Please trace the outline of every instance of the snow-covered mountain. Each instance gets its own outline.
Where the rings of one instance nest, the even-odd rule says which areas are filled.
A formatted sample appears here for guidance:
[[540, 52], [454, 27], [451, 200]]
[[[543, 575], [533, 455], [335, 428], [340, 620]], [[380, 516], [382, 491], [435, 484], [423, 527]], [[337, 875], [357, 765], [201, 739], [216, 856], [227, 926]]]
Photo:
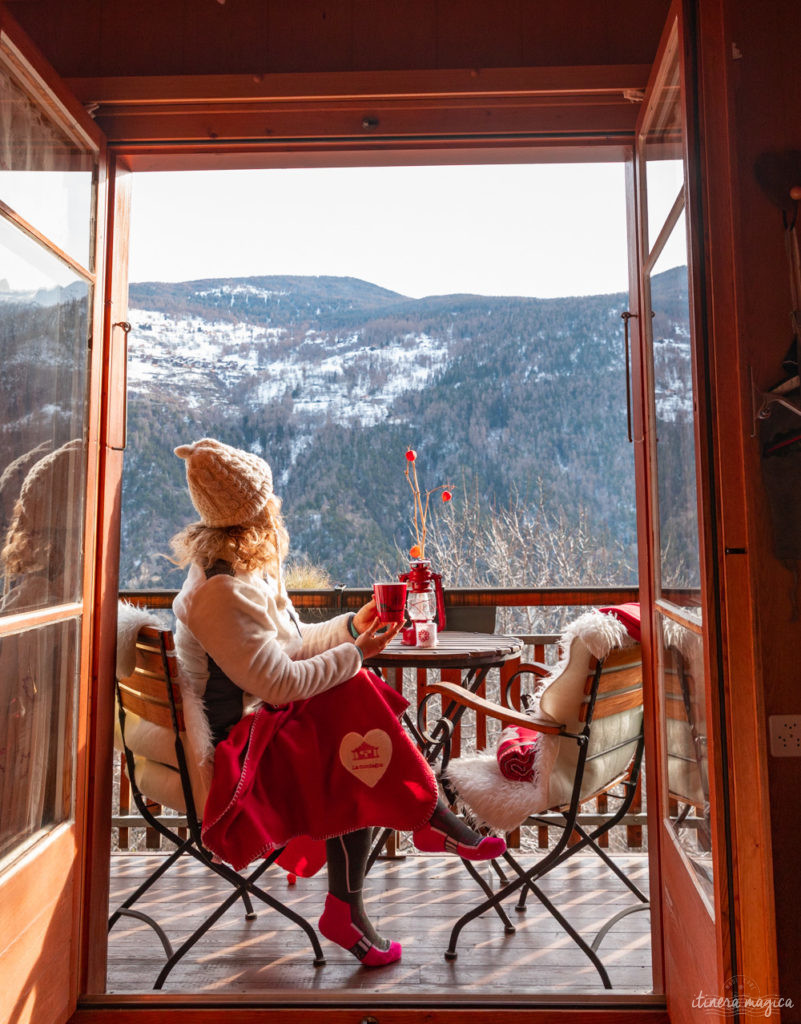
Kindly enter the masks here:
[[[129, 318], [129, 426], [124, 495], [122, 582], [127, 585], [173, 585], [179, 575], [152, 552], [166, 552], [169, 535], [193, 517], [174, 445], [208, 434], [263, 454], [271, 462], [296, 552], [325, 565], [339, 582], [362, 583], [369, 568], [407, 545], [409, 492], [403, 473], [403, 454], [409, 445], [419, 451], [424, 488], [448, 480], [476, 489], [486, 512], [513, 493], [523, 500], [538, 493], [571, 516], [585, 510], [599, 534], [631, 546], [634, 534], [633, 468], [625, 433], [625, 376], [620, 315], [628, 303], [625, 295], [543, 300], [457, 295], [412, 299], [348, 278], [271, 277], [131, 285]], [[661, 371], [658, 405], [665, 423], [687, 415], [692, 405], [686, 382], [687, 338], [681, 319], [680, 275], [669, 272], [662, 284], [665, 299], [656, 359]]]

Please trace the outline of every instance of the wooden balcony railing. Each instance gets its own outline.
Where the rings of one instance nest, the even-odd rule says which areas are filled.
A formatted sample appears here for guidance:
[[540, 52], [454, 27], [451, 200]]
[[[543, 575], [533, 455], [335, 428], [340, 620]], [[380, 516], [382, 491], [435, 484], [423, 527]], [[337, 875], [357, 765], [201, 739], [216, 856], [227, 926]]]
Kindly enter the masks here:
[[[511, 632], [523, 639], [525, 644], [521, 657], [489, 673], [484, 695], [502, 701], [507, 679], [523, 665], [530, 662], [555, 663], [558, 656], [559, 630], [584, 608], [618, 604], [638, 600], [638, 590], [633, 587], [607, 587], [603, 588], [537, 588], [450, 589], [445, 593], [446, 619], [459, 628], [484, 632]], [[143, 845], [148, 849], [158, 849], [160, 836], [151, 830], [144, 830], [141, 819], [131, 805], [129, 786], [121, 763], [115, 772], [115, 793], [120, 794], [112, 813], [112, 826], [118, 831], [115, 845], [121, 850]], [[327, 590], [290, 591], [294, 607], [308, 620], [327, 618], [335, 614], [357, 609], [369, 599], [372, 593], [367, 589], [334, 588]], [[625, 850], [643, 849], [646, 817], [640, 792], [622, 824], [603, 837], [602, 844]], [[454, 756], [466, 745], [482, 748], [492, 741], [497, 723], [488, 723], [482, 714], [464, 718], [453, 734]], [[415, 706], [419, 703], [427, 681], [426, 670], [391, 669], [386, 679]], [[121, 591], [120, 598], [139, 606], [164, 610], [170, 610], [176, 591]], [[531, 618], [531, 609], [548, 609], [551, 620], [562, 619], [552, 632], [524, 632], [518, 627], [523, 618]], [[608, 812], [606, 797], [600, 797], [584, 806], [578, 820], [584, 826], [600, 822]], [[549, 826], [540, 824], [536, 830], [536, 845], [542, 849], [549, 845]], [[511, 702], [519, 707], [520, 687], [516, 684], [510, 695]], [[441, 677], [458, 681], [459, 672], [442, 670]], [[521, 845], [519, 832], [510, 837], [513, 846]], [[511, 623], [517, 619], [518, 629]]]

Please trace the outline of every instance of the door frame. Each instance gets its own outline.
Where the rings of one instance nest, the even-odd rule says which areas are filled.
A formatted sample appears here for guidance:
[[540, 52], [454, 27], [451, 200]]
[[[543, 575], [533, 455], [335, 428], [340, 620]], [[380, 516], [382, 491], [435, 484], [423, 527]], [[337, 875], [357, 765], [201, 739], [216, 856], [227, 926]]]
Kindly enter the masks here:
[[99, 442], [102, 393], [104, 389], [104, 348], [101, 341], [104, 319], [103, 296], [107, 186], [107, 153], [104, 136], [4, 6], [0, 4], [0, 27], [9, 58], [45, 111], [96, 158], [94, 206], [95, 227], [91, 267], [83, 268], [21, 218], [15, 218], [19, 226], [78, 272], [92, 287], [92, 302], [88, 325], [86, 412], [86, 468], [81, 599], [74, 603], [7, 618], [3, 625], [33, 626], [80, 616], [78, 672], [74, 730], [74, 788], [72, 817], [39, 835], [11, 861], [1, 877], [0, 932], [16, 936], [4, 949], [2, 998], [17, 1021], [21, 1016], [35, 1024], [65, 1020], [74, 1011], [81, 988], [79, 972], [83, 910], [83, 875], [90, 858], [86, 854], [87, 824], [92, 804], [87, 792], [93, 773], [89, 737], [94, 695], [93, 676], [93, 644], [95, 637], [97, 535], [96, 516], [100, 499], [102, 462]]
[[[729, 824], [726, 792], [720, 756], [727, 737], [719, 731], [714, 696], [719, 687], [720, 607], [716, 563], [711, 554], [716, 548], [716, 494], [708, 473], [708, 440], [712, 433], [706, 369], [706, 340], [702, 280], [703, 250], [696, 226], [698, 196], [691, 184], [691, 149], [696, 129], [687, 108], [694, 93], [693, 64], [686, 36], [685, 7], [681, 0], [673, 0], [637, 122], [633, 176], [637, 230], [637, 263], [633, 282], [637, 288], [638, 366], [639, 393], [633, 399], [641, 431], [636, 438], [636, 462], [641, 604], [648, 609], [644, 652], [649, 664], [650, 715], [649, 806], [659, 868], [660, 919], [664, 987], [671, 1019], [691, 1021], [694, 998], [700, 993], [720, 992], [723, 978], [732, 974], [730, 952], [725, 945], [725, 936], [731, 934], [731, 880], [728, 865]], [[658, 481], [656, 424], [652, 419], [654, 385], [651, 352], [650, 275], [664, 243], [683, 212], [686, 222], [689, 313], [692, 334], [691, 365], [694, 407], [695, 480], [698, 521], [700, 588], [704, 644], [704, 685], [711, 756], [709, 765], [714, 861], [713, 907], [698, 887], [674, 833], [668, 814], [664, 706], [660, 688], [661, 633], [655, 581], [659, 568]], [[683, 187], [653, 239], [648, 234], [644, 153], [639, 148], [663, 97], [664, 80], [673, 60], [678, 62], [682, 137]]]
[[[729, 777], [735, 847], [733, 896], [743, 910], [737, 915], [734, 937], [742, 963], [761, 964], [759, 979], [776, 977], [775, 932], [773, 928], [769, 814], [759, 815], [754, 833], [754, 805], [767, 810], [767, 787], [760, 703], [755, 686], [753, 630], [746, 636], [735, 625], [754, 622], [749, 573], [738, 556], [729, 559], [727, 550], [745, 551], [745, 494], [742, 479], [731, 481], [722, 470], [730, 468], [721, 438], [741, 440], [742, 403], [731, 403], [722, 414], [720, 396], [744, 393], [739, 368], [724, 354], [727, 330], [734, 328], [734, 263], [717, 244], [705, 260], [701, 293], [708, 300], [710, 371], [712, 433], [709, 471], [719, 500], [715, 516], [727, 548], [717, 592], [726, 597], [726, 616], [722, 625], [717, 668], [726, 699], [719, 711], [739, 750], [754, 755], [732, 763]], [[702, 31], [700, 73], [703, 89], [697, 113], [703, 131], [696, 132], [697, 224], [704, 237], [719, 230], [734, 238], [731, 198], [724, 190], [710, 191], [705, 182], [732, 181], [728, 114], [730, 99], [724, 56], [729, 48], [721, 11], [699, 4], [697, 32]], [[95, 769], [109, 758], [109, 684], [113, 671], [109, 637], [116, 606], [115, 552], [121, 463], [119, 449], [109, 442], [114, 428], [107, 424], [98, 459], [104, 496], [98, 503], [97, 520], [103, 531], [97, 562], [98, 597], [94, 621], [96, 643], [92, 680], [89, 765]], [[97, 956], [98, 939], [104, 931], [103, 895], [107, 880], [107, 845], [107, 784], [101, 779], [92, 784], [87, 770], [84, 881], [81, 992], [96, 991], [101, 971]], [[121, 305], [106, 288], [105, 303], [118, 303], [105, 320], [102, 366], [107, 411], [115, 407], [112, 395], [120, 380], [111, 348], [119, 342], [110, 325], [125, 320]], [[230, 161], [234, 166], [266, 166], [264, 156], [224, 154], [197, 146], [193, 153], [172, 151], [173, 164], [208, 166]], [[116, 168], [129, 171], [139, 161], [160, 159], [156, 153], [133, 152], [127, 168], [125, 146], [115, 149]], [[110, 209], [110, 245], [125, 215], [115, 197]], [[100, 1019], [101, 1010], [86, 1003], [75, 1019]], [[562, 158], [588, 152], [575, 142], [562, 149]], [[330, 1019], [350, 1019], [350, 1011], [319, 1011]], [[748, 839], [735, 829], [738, 819], [747, 823]], [[576, 1019], [585, 1019], [589, 1009], [577, 1009]], [[139, 1001], [146, 1016], [150, 998]], [[537, 1011], [525, 1010], [526, 1019], [533, 1020]], [[378, 145], [370, 154], [380, 161]], [[115, 1001], [99, 997], [111, 1009]], [[451, 148], [445, 158], [454, 159], [456, 151]], [[297, 1012], [287, 1009], [287, 1019], [293, 1019]], [[507, 141], [507, 153], [512, 159], [514, 150]], [[114, 189], [112, 173], [111, 196], [123, 194]], [[714, 552], [720, 553], [721, 541], [717, 539]], [[211, 1020], [220, 1011], [209, 1010]]]
[[[749, 562], [745, 445], [751, 431], [749, 385], [734, 353], [737, 334], [736, 216], [734, 208], [733, 90], [730, 67], [732, 51], [723, 9], [694, 0], [673, 0], [667, 24], [679, 20], [686, 144], [684, 157], [692, 322], [694, 326], [693, 381], [696, 406], [696, 480], [699, 505], [707, 512], [699, 520], [705, 637], [705, 668], [709, 721], [717, 736], [710, 768], [716, 812], [715, 917], [713, 923], [719, 990], [704, 995], [729, 998], [776, 994], [778, 984], [765, 719], [756, 664], [757, 640], [755, 599]], [[638, 434], [638, 501], [648, 542], [641, 546], [640, 586], [643, 602], [654, 608], [651, 519], [653, 498], [649, 476], [649, 441]], [[663, 964], [670, 1020], [692, 1020], [699, 974], [671, 972]], [[670, 900], [668, 889], [670, 874], [680, 868], [671, 835], [657, 850], [663, 903]], [[661, 755], [662, 734], [655, 688], [649, 736], [655, 757]], [[647, 625], [647, 646], [654, 689], [657, 681], [653, 622]], [[649, 83], [650, 93], [669, 38], [665, 32]], [[704, 925], [699, 917], [683, 921], [686, 934]], [[637, 371], [645, 389], [648, 369], [639, 353]], [[661, 909], [664, 949], [670, 942], [664, 931], [667, 904]], [[655, 837], [670, 826], [661, 820], [653, 824]], [[639, 220], [642, 209], [631, 212]]]

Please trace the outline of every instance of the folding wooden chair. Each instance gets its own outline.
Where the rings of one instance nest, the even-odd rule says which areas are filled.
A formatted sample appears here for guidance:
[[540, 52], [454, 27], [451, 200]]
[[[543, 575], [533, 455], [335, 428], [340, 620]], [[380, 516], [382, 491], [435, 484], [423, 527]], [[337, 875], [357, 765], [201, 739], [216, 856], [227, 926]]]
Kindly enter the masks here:
[[[495, 755], [487, 753], [448, 760], [446, 749], [441, 770], [442, 785], [452, 804], [462, 806], [473, 823], [508, 832], [517, 824], [553, 826], [555, 814], [561, 831], [555, 844], [536, 863], [525, 869], [509, 851], [502, 857], [514, 875], [510, 881], [498, 863], [496, 869], [503, 884], [494, 894], [472, 864], [462, 862], [484, 891], [485, 899], [461, 916], [452, 929], [446, 959], [455, 959], [458, 937], [464, 926], [492, 907], [506, 923], [506, 931], [514, 931], [500, 906], [515, 892], [520, 892], [516, 910], [524, 911], [527, 892], [532, 892], [594, 964], [606, 988], [613, 987], [596, 951], [610, 927], [632, 911], [648, 908], [648, 898], [599, 845], [597, 840], [622, 820], [632, 805], [643, 755], [641, 650], [638, 644], [628, 644], [596, 658], [578, 632], [567, 633], [560, 666], [546, 680], [535, 711], [526, 714], [468, 693], [452, 683], [433, 683], [426, 689], [506, 724], [536, 731], [551, 747], [552, 765], [543, 784], [513, 781], [501, 777]], [[545, 875], [586, 848], [595, 853], [640, 901], [610, 918], [588, 944], [537, 884]], [[587, 831], [577, 820], [581, 804], [602, 794], [619, 801], [617, 809], [598, 826]], [[577, 623], [593, 622], [584, 615]]]
[[[255, 897], [304, 930], [312, 946], [315, 967], [326, 963], [316, 932], [306, 920], [255, 883], [282, 853], [276, 849], [247, 876], [214, 859], [201, 841], [201, 819], [205, 795], [202, 791], [202, 777], [192, 759], [192, 744], [187, 734], [184, 702], [179, 682], [172, 632], [151, 626], [139, 628], [136, 644], [136, 666], [131, 674], [117, 681], [119, 733], [134, 801], [144, 821], [176, 848], [151, 875], [109, 916], [109, 932], [121, 916], [135, 917], [151, 926], [161, 940], [167, 959], [153, 987], [160, 990], [174, 966], [237, 900], [242, 899], [248, 920], [256, 918], [250, 896]], [[175, 951], [160, 924], [153, 917], [134, 908], [143, 895], [184, 855], [191, 856], [231, 884], [232, 892]], [[188, 836], [184, 837], [153, 814], [148, 804], [148, 797], [156, 803], [168, 806], [186, 816]]]

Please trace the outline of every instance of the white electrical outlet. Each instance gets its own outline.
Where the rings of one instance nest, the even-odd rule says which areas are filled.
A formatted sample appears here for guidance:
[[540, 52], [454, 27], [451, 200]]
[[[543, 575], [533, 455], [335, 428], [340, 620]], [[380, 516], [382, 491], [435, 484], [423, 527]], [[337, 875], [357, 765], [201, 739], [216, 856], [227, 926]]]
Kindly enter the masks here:
[[801, 716], [783, 715], [774, 715], [769, 717], [770, 741], [770, 754], [775, 757], [801, 757]]

